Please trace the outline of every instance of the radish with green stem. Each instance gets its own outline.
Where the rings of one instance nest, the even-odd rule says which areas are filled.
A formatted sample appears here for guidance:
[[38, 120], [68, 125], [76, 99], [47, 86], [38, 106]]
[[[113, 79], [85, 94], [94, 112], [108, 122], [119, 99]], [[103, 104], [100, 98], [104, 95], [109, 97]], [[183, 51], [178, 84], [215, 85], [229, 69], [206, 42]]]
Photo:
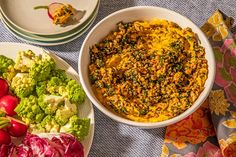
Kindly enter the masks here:
[[26, 124], [18, 120], [11, 117], [0, 117], [0, 129], [4, 129], [5, 128], [10, 135], [14, 137], [20, 137], [26, 134], [28, 127]]
[[53, 15], [57, 9], [59, 9], [64, 6], [64, 4], [56, 2], [52, 3], [48, 6], [40, 6], [34, 7], [35, 11], [37, 9], [47, 9], [48, 13], [48, 16], [52, 19], [54, 19]]

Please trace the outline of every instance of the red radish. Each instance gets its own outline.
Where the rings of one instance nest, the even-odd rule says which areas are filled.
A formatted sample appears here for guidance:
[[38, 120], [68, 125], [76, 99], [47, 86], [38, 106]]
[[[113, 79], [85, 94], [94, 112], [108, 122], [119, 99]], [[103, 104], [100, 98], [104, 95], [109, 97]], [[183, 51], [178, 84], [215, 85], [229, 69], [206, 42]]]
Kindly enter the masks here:
[[54, 19], [53, 15], [57, 9], [62, 8], [60, 7], [64, 6], [64, 4], [56, 2], [52, 3], [48, 6], [38, 6], [33, 8], [36, 9], [47, 9], [48, 11], [48, 16], [52, 19]]
[[52, 19], [54, 19], [53, 15], [57, 9], [62, 8], [60, 7], [64, 6], [64, 4], [55, 2], [56, 3], [51, 3], [48, 7], [48, 16]]
[[3, 79], [0, 78], [0, 98], [8, 93], [9, 86], [8, 85], [7, 81]]
[[26, 124], [16, 119], [9, 117], [7, 117], [11, 120], [10, 122], [11, 124], [10, 125], [7, 129], [8, 132], [11, 136], [18, 137], [22, 136], [26, 134], [28, 128]]
[[7, 114], [7, 115], [12, 116], [16, 115], [16, 112], [14, 110], [16, 106], [17, 106], [19, 102], [18, 98], [15, 97], [11, 95], [7, 95], [3, 96], [0, 100], [0, 109]]
[[0, 145], [3, 144], [9, 144], [11, 142], [11, 138], [9, 134], [5, 131], [1, 129], [0, 130]]

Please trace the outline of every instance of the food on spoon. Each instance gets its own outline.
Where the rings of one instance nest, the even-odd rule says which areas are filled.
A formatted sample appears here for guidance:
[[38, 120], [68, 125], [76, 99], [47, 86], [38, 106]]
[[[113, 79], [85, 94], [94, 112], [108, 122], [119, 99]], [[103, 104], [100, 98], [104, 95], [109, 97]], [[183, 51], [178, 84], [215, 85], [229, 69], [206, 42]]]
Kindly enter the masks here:
[[65, 4], [67, 5], [60, 3], [55, 2], [53, 3], [52, 3], [48, 6], [38, 6], [33, 9], [47, 9], [48, 11], [48, 16], [52, 19], [54, 24], [59, 25], [63, 25], [67, 23], [72, 17], [75, 13], [75, 9], [69, 4]]
[[3, 79], [0, 78], [0, 90], [1, 88], [0, 93], [0, 98], [7, 94], [8, 92], [9, 87], [7, 81]]
[[8, 134], [5, 130], [1, 129], [0, 130], [0, 145], [5, 144], [10, 144], [11, 142], [11, 138], [9, 134], [9, 132]]
[[7, 115], [12, 116], [16, 115], [16, 112], [14, 110], [18, 104], [19, 103], [19, 99], [11, 95], [6, 95], [1, 98], [0, 99], [0, 110], [1, 110], [7, 114]]
[[175, 23], [165, 20], [155, 19], [151, 21], [136, 21], [128, 23], [119, 23], [117, 30], [111, 32], [101, 41], [92, 46], [91, 50], [89, 70], [90, 80], [92, 84], [93, 90], [100, 102], [106, 107], [115, 113], [126, 118], [134, 121], [151, 122], [163, 121], [177, 116], [181, 114], [191, 107], [198, 97], [204, 88], [204, 85], [208, 75], [208, 65], [205, 56], [205, 50], [201, 45], [195, 33], [189, 28], [182, 28]]

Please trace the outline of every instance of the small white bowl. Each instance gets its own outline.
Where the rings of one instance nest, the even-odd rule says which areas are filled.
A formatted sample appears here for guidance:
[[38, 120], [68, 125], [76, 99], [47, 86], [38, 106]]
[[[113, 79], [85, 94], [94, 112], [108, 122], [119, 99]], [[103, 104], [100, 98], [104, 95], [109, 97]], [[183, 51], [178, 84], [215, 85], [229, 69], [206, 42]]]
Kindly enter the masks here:
[[[197, 110], [207, 97], [213, 85], [215, 76], [215, 61], [214, 56], [211, 45], [206, 37], [202, 31], [191, 21], [187, 18], [173, 11], [164, 8], [147, 6], [139, 6], [125, 9], [118, 11], [108, 16], [98, 23], [90, 32], [84, 41], [80, 52], [78, 65], [79, 69], [79, 74], [82, 85], [87, 95], [92, 102], [98, 109], [111, 118], [119, 122], [133, 126], [149, 129], [167, 126], [175, 123], [185, 118], [190, 115], [196, 110]], [[119, 116], [114, 114], [101, 104], [94, 94], [92, 90], [90, 80], [88, 74], [88, 66], [90, 62], [90, 50], [91, 46], [99, 42], [108, 34], [117, 27], [117, 23], [121, 21], [125, 22], [129, 22], [137, 20], [152, 20], [153, 18], [164, 19], [177, 23], [180, 27], [184, 28], [189, 27], [197, 34], [201, 42], [201, 45], [205, 48], [206, 54], [205, 56], [208, 62], [208, 77], [204, 85], [204, 89], [201, 93], [198, 98], [190, 108], [181, 114], [171, 119], [159, 122], [136, 122]]]

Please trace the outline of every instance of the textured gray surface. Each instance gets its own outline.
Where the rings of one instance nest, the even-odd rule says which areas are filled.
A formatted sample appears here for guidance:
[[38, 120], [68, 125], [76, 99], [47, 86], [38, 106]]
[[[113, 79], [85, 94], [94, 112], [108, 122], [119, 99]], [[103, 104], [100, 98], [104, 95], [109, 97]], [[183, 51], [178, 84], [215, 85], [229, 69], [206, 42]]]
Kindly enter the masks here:
[[[161, 152], [161, 148], [163, 140], [164, 134], [165, 129], [163, 128], [148, 130], [144, 130], [132, 127], [126, 125], [120, 124], [114, 121], [107, 117], [95, 108], [95, 119], [96, 123], [95, 130], [95, 135], [91, 151], [89, 156], [94, 157], [159, 157]], [[236, 0], [119, 0], [101, 0], [101, 4], [99, 12], [95, 22], [93, 26], [103, 18], [112, 13], [118, 10], [129, 7], [134, 6], [155, 6], [164, 7], [176, 11], [185, 16], [186, 16], [199, 26], [201, 26], [212, 13], [217, 9], [219, 9], [229, 16], [236, 17]], [[72, 42], [59, 46], [49, 47], [45, 47], [58, 55], [64, 59], [72, 66], [77, 70], [77, 60], [79, 53], [80, 48], [83, 41], [88, 31], [84, 35]], [[3, 26], [0, 22], [0, 41], [15, 42], [22, 42], [9, 33]]]

